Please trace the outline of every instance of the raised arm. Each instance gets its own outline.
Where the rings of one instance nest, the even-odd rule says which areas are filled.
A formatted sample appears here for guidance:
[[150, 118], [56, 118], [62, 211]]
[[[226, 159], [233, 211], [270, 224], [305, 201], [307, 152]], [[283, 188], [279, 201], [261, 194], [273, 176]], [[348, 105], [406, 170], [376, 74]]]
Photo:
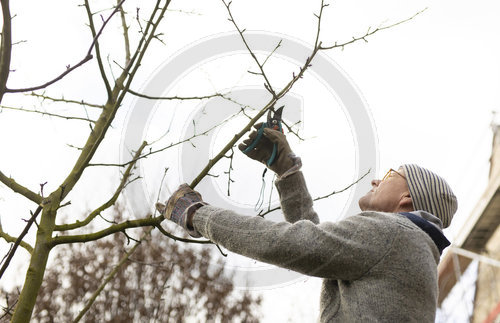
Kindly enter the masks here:
[[276, 184], [279, 193], [282, 210], [286, 220], [292, 224], [299, 220], [309, 220], [316, 224], [320, 222], [316, 213], [313, 209], [313, 202], [307, 189], [304, 177], [300, 171], [301, 165], [301, 159], [293, 153], [283, 133], [269, 128], [263, 128], [262, 123], [255, 125], [256, 130], [249, 134], [249, 138], [245, 140], [239, 145], [239, 149], [249, 157], [265, 164], [268, 168], [276, 173], [278, 177]]
[[[196, 232], [231, 251], [254, 259], [313, 276], [332, 279], [351, 280], [359, 278], [367, 272], [385, 256], [392, 246], [395, 238], [394, 230], [380, 219], [380, 214], [375, 213], [371, 216], [353, 216], [336, 223], [326, 222], [318, 225], [308, 220], [301, 220], [294, 223], [284, 222], [277, 223], [258, 217], [241, 216], [230, 210], [226, 210], [208, 205], [200, 207], [193, 215], [193, 227]], [[377, 230], [377, 235], [372, 234]]]
[[192, 236], [198, 237], [203, 236], [233, 252], [261, 261], [309, 275], [331, 279], [352, 280], [361, 277], [383, 258], [392, 247], [397, 231], [391, 221], [387, 221], [385, 214], [374, 212], [350, 217], [337, 223], [326, 222], [322, 224], [316, 224], [308, 220], [299, 220], [293, 223], [287, 222], [273, 222], [260, 217], [238, 215], [234, 211], [222, 209], [206, 204], [199, 193], [192, 190], [184, 183], [169, 199], [166, 204], [158, 204], [157, 207], [164, 217], [186, 228]]
[[317, 214], [313, 208], [313, 201], [307, 189], [304, 176], [301, 170], [289, 175], [289, 176], [276, 180], [276, 186], [278, 190], [280, 198], [281, 208], [286, 220], [291, 223], [294, 223], [300, 220], [308, 220], [316, 224], [320, 222]]

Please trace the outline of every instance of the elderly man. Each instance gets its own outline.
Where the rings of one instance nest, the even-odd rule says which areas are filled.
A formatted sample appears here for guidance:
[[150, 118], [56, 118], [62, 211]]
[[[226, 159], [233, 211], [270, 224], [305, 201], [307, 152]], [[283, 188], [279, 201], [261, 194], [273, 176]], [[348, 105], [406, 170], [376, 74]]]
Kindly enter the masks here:
[[[230, 210], [221, 209], [203, 202], [200, 194], [183, 185], [172, 195], [165, 205], [160, 204], [156, 206], [164, 216], [182, 226], [194, 237], [202, 236], [236, 253], [308, 275], [324, 278], [320, 300], [320, 322], [434, 322], [437, 302], [437, 267], [442, 251], [449, 243], [441, 229], [448, 226], [457, 207], [456, 198], [444, 179], [425, 169], [415, 165], [403, 165], [397, 171], [391, 169], [382, 180], [372, 180], [372, 189], [358, 201], [362, 212], [335, 223], [329, 222], [320, 223], [301, 171], [301, 160], [292, 153], [283, 133], [265, 128], [264, 136], [253, 150], [246, 153], [249, 157], [265, 163], [271, 154], [274, 144], [278, 145], [276, 160], [269, 168], [277, 174], [276, 186], [279, 193], [282, 210], [287, 222], [272, 222], [259, 217], [241, 216]], [[239, 147], [243, 152], [256, 136], [255, 130]]]

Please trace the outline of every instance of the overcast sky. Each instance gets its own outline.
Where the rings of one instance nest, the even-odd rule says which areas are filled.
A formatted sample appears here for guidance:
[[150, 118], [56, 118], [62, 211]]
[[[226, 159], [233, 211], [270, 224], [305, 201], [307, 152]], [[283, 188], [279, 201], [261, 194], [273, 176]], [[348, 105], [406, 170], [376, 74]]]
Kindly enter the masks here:
[[[326, 44], [347, 40], [364, 34], [367, 29], [400, 21], [427, 7], [426, 11], [409, 22], [371, 36], [367, 43], [360, 42], [339, 50], [323, 52], [345, 72], [364, 98], [375, 125], [378, 144], [378, 171], [369, 177], [380, 176], [388, 169], [404, 163], [417, 163], [432, 170], [446, 178], [458, 196], [459, 208], [451, 227], [444, 232], [451, 241], [474, 206], [487, 182], [491, 144], [491, 111], [499, 111], [500, 65], [500, 47], [498, 41], [500, 4], [496, 1], [423, 1], [417, 2], [356, 0], [333, 2], [324, 12], [321, 40]], [[83, 58], [91, 39], [85, 25], [86, 17], [79, 1], [12, 2], [14, 41], [27, 40], [14, 47], [11, 78], [7, 86], [14, 88], [39, 84]], [[47, 180], [47, 192], [56, 187], [65, 176], [77, 153], [65, 144], [82, 145], [89, 125], [4, 110], [0, 114], [0, 142], [3, 153], [0, 162], [0, 169], [34, 190]], [[329, 186], [337, 190], [354, 179], [353, 133], [349, 129], [348, 111], [337, 106], [334, 97], [321, 92], [317, 78], [311, 74], [293, 90], [303, 101], [305, 115], [319, 124], [319, 129], [306, 122], [304, 132], [312, 138], [312, 146], [296, 143], [305, 161], [304, 172], [313, 193], [321, 194]], [[169, 12], [161, 28], [166, 45], [154, 44], [133, 87], [141, 90], [157, 69], [168, 62], [169, 58], [204, 38], [234, 31], [234, 27], [227, 19], [225, 8], [219, 0], [174, 1], [171, 8], [181, 10]], [[316, 27], [314, 14], [319, 8], [319, 1], [249, 1], [235, 0], [232, 5], [234, 17], [242, 28], [280, 34], [306, 44], [313, 44]], [[293, 284], [261, 290], [266, 296], [264, 307], [264, 322], [288, 319], [294, 322], [315, 319], [319, 306], [319, 280], [304, 277]], [[221, 90], [233, 87], [260, 86], [263, 82], [244, 74], [246, 68], [252, 68], [252, 61], [242, 55], [206, 62], [179, 81], [176, 90], [184, 94], [208, 93], [212, 89]], [[47, 89], [47, 94], [102, 103], [104, 95], [95, 63], [91, 62], [59, 83]], [[31, 205], [0, 186], [0, 216], [3, 228], [14, 236], [20, 229]], [[106, 144], [96, 157], [99, 161], [117, 160], [127, 112], [135, 101], [127, 99]], [[81, 198], [74, 210], [89, 208], [99, 204], [84, 193], [89, 184], [96, 195], [107, 192], [114, 187], [109, 182], [95, 184], [99, 171], [92, 170], [73, 196]], [[101, 45], [112, 60], [123, 61], [119, 25], [117, 21], [106, 29]], [[317, 206], [322, 220], [336, 220], [349, 202], [347, 193]], [[277, 57], [271, 70], [278, 85], [287, 79], [279, 72], [296, 70], [296, 65]], [[6, 95], [2, 103], [10, 106], [39, 107], [39, 101], [20, 96]], [[124, 7], [134, 16], [137, 4], [127, 0]], [[26, 257], [21, 249], [16, 256], [21, 267], [25, 268]], [[261, 167], [248, 166], [255, 175], [259, 182]], [[7, 253], [8, 245], [0, 242], [0, 254]], [[323, 181], [325, 175], [317, 169], [326, 170], [333, 180]], [[46, 105], [46, 109], [69, 110], [56, 105]], [[145, 17], [148, 9], [142, 4], [141, 12]], [[334, 136], [336, 130], [346, 136]], [[179, 183], [170, 182], [170, 188]]]

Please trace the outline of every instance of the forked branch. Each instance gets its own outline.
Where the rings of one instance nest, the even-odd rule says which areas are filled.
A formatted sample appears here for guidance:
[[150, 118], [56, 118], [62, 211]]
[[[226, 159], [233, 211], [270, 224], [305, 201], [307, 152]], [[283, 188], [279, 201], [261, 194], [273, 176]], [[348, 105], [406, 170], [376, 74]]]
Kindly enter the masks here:
[[[51, 80], [43, 84], [36, 86], [25, 88], [13, 89], [5, 88], [5, 93], [13, 93], [26, 92], [38, 90], [45, 88], [57, 82], [76, 69], [92, 59], [93, 57], [91, 53], [94, 48], [98, 46], [98, 39], [102, 33], [102, 32], [109, 21], [119, 9], [125, 0], [122, 0], [119, 4], [113, 11], [110, 15], [104, 22], [99, 31], [95, 34], [92, 42], [84, 58], [76, 64], [72, 66], [68, 65], [66, 70], [58, 76]], [[2, 5], [4, 1], [8, 2], [8, 1], [2, 0]]]

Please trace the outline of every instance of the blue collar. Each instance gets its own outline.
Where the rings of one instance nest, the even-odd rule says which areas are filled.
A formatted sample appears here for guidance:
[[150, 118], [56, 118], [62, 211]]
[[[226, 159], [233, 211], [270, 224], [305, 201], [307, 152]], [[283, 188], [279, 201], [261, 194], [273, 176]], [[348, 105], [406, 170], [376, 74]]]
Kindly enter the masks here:
[[450, 245], [450, 242], [444, 235], [441, 231], [428, 221], [412, 213], [408, 212], [399, 213], [406, 217], [421, 229], [428, 234], [435, 244], [438, 249], [440, 254], [441, 254], [444, 249]]

